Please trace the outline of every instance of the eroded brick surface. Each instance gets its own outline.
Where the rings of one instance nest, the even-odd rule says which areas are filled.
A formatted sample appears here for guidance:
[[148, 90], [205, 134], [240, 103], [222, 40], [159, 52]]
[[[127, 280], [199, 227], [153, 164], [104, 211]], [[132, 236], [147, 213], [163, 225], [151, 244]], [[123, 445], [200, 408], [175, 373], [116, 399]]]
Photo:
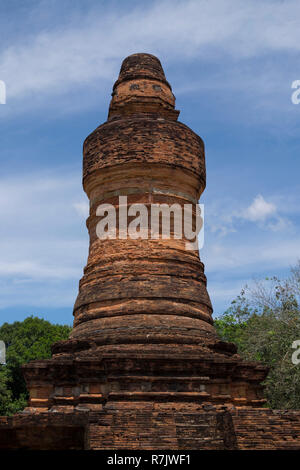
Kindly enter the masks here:
[[119, 214], [119, 196], [126, 196], [128, 204], [141, 203], [150, 208], [153, 203], [193, 205], [193, 212], [206, 184], [204, 146], [202, 139], [186, 126], [177, 120], [179, 113], [175, 108], [175, 98], [158, 59], [148, 54], [134, 54], [123, 61], [119, 77], [114, 86], [107, 122], [99, 126], [85, 141], [83, 151], [83, 185], [90, 202], [90, 211], [87, 223], [90, 239], [89, 253], [74, 309], [74, 327], [69, 340], [53, 344], [51, 360], [28, 363], [23, 368], [30, 395], [27, 411], [10, 418], [0, 418], [0, 448], [163, 449], [214, 449], [299, 448], [299, 413], [276, 412], [263, 409], [264, 399], [261, 383], [266, 377], [267, 369], [260, 364], [242, 361], [233, 344], [220, 341], [213, 326], [211, 302], [206, 288], [206, 279], [198, 251], [186, 250], [186, 239], [143, 239], [101, 240], [96, 236], [97, 208], [100, 203], [113, 204]]

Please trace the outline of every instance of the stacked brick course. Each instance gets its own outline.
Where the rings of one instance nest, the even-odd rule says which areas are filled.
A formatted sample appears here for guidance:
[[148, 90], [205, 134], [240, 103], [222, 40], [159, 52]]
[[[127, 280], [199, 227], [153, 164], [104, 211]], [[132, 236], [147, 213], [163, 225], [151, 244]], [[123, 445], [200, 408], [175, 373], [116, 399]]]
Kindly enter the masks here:
[[[118, 449], [191, 449], [280, 448], [286, 441], [291, 448], [299, 446], [299, 417], [297, 413], [283, 414], [263, 409], [262, 383], [267, 373], [266, 368], [256, 363], [242, 362], [233, 344], [220, 341], [213, 325], [211, 304], [206, 288], [206, 279], [198, 251], [186, 250], [185, 239], [133, 239], [100, 240], [96, 234], [97, 217], [96, 210], [100, 203], [113, 204], [119, 212], [119, 196], [126, 196], [128, 204], [141, 203], [149, 207], [156, 203], [196, 205], [206, 185], [204, 143], [189, 127], [177, 121], [179, 113], [175, 108], [175, 98], [158, 59], [150, 54], [134, 54], [123, 61], [119, 77], [114, 86], [107, 122], [98, 127], [84, 142], [83, 185], [90, 201], [90, 212], [87, 222], [90, 238], [89, 254], [74, 309], [74, 327], [69, 340], [53, 345], [51, 360], [35, 361], [23, 367], [30, 395], [28, 409], [12, 418], [0, 418], [0, 448], [14, 447]], [[43, 430], [44, 438], [37, 442], [37, 430]]]

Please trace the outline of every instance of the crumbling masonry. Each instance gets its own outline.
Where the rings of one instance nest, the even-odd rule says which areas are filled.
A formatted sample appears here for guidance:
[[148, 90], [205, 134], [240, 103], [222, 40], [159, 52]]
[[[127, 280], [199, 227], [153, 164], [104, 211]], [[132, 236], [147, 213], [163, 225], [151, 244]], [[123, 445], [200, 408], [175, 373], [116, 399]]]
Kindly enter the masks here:
[[175, 110], [175, 98], [158, 59], [150, 54], [133, 54], [124, 60], [119, 77], [114, 86], [107, 121], [88, 136], [84, 144], [83, 185], [90, 202], [90, 212], [87, 222], [90, 238], [89, 254], [74, 309], [74, 327], [69, 340], [53, 344], [51, 359], [31, 362], [23, 367], [30, 396], [28, 408], [11, 418], [0, 418], [0, 448], [63, 449], [300, 449], [300, 412], [269, 411], [265, 407], [261, 383], [268, 373], [261, 364], [242, 361], [234, 345], [220, 341], [213, 325], [211, 304], [207, 291], [203, 264], [200, 260], [198, 251], [187, 251], [184, 239], [133, 239], [100, 240], [96, 234], [96, 209], [100, 203], [109, 203], [118, 208], [119, 196], [127, 196], [128, 204], [136, 203], [196, 204], [206, 185], [204, 145], [200, 137], [178, 120], [179, 111]]

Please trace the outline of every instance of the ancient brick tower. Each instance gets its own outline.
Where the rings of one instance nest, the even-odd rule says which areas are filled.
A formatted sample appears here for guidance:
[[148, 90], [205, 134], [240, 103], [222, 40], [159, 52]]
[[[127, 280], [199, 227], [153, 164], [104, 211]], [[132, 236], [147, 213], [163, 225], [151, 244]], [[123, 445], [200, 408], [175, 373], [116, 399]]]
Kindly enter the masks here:
[[241, 363], [234, 346], [220, 342], [213, 326], [211, 305], [206, 288], [206, 279], [198, 251], [185, 250], [185, 240], [139, 239], [99, 240], [96, 234], [96, 210], [100, 203], [109, 203], [118, 206], [120, 195], [127, 196], [128, 205], [138, 203], [196, 204], [205, 186], [204, 146], [200, 137], [177, 120], [179, 112], [174, 109], [175, 99], [158, 58], [147, 54], [134, 54], [123, 61], [119, 77], [114, 86], [107, 121], [88, 136], [84, 144], [83, 185], [90, 201], [90, 214], [87, 222], [90, 238], [89, 256], [74, 309], [75, 322], [70, 341], [54, 345], [52, 361], [30, 364], [24, 370], [31, 396], [30, 407], [44, 409], [84, 406], [102, 410], [104, 403], [131, 403], [138, 401], [161, 403], [176, 402], [178, 407], [185, 402], [233, 403], [257, 405], [262, 403], [259, 384], [266, 374], [261, 365]]
[[[69, 340], [54, 344], [52, 360], [31, 362], [23, 368], [30, 395], [28, 409], [11, 423], [2, 423], [2, 429], [23, 429], [23, 438], [39, 427], [44, 430], [43, 448], [156, 449], [208, 449], [239, 448], [238, 433], [245, 448], [266, 447], [267, 440], [261, 439], [255, 444], [258, 434], [257, 423], [274, 422], [273, 411], [261, 409], [263, 402], [261, 382], [268, 372], [261, 364], [242, 362], [234, 345], [220, 341], [213, 326], [211, 304], [206, 288], [206, 279], [198, 251], [186, 250], [185, 239], [130, 239], [100, 240], [96, 235], [97, 207], [104, 202], [118, 208], [119, 196], [126, 196], [129, 204], [142, 203], [148, 206], [156, 203], [196, 205], [205, 187], [205, 167], [204, 146], [200, 137], [178, 120], [179, 111], [175, 110], [175, 98], [158, 59], [150, 54], [133, 54], [123, 61], [119, 77], [114, 86], [107, 121], [89, 135], [84, 144], [83, 185], [90, 202], [90, 213], [87, 222], [90, 238], [89, 254], [74, 309], [74, 327]], [[289, 416], [284, 423], [277, 417], [279, 430], [286, 426], [285, 434], [289, 436]], [[33, 436], [26, 446], [38, 448]], [[297, 420], [298, 432], [300, 424], [298, 415], [290, 419]]]

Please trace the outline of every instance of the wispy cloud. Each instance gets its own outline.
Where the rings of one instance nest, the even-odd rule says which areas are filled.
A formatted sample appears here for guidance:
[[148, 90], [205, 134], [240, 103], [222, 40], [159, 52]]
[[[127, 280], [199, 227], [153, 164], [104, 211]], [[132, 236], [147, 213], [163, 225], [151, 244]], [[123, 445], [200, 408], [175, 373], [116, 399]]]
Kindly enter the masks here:
[[121, 2], [118, 9], [95, 6], [72, 16], [66, 23], [59, 23], [59, 8], [57, 12], [58, 25], [50, 27], [45, 27], [24, 39], [20, 37], [9, 46], [4, 46], [0, 53], [0, 64], [1, 78], [7, 82], [9, 100], [26, 95], [32, 97], [32, 93], [59, 93], [68, 91], [72, 86], [86, 85], [92, 81], [115, 77], [121, 58], [128, 54], [141, 50], [159, 54], [162, 58], [167, 57], [169, 62], [181, 60], [210, 60], [217, 57], [222, 58], [231, 56], [232, 60], [263, 57], [267, 54], [281, 51], [297, 54], [300, 48], [300, 32], [298, 22], [300, 11], [300, 3], [296, 0], [283, 2], [266, 0], [258, 1], [233, 0], [229, 2], [225, 0], [176, 0], [155, 1], [129, 8]]
[[239, 241], [219, 241], [213, 240], [203, 248], [203, 257], [205, 258], [206, 270], [210, 272], [222, 271], [223, 277], [227, 273], [239, 270], [240, 273], [250, 273], [254, 271], [259, 272], [264, 272], [267, 270], [286, 268], [295, 263], [300, 257], [300, 237], [292, 237], [286, 236], [279, 241], [278, 239], [270, 240], [259, 240], [255, 238], [252, 243], [241, 236]]
[[1, 238], [0, 253], [0, 307], [6, 307], [27, 302], [31, 305], [40, 305], [48, 298], [49, 305], [54, 306], [52, 300], [55, 291], [55, 302], [59, 305], [65, 305], [70, 302], [70, 298], [75, 299], [78, 281], [82, 274], [82, 270], [86, 260], [88, 244], [88, 238], [82, 219], [82, 213], [78, 214], [78, 207], [84, 208], [86, 204], [82, 191], [79, 175], [67, 171], [67, 176], [57, 169], [57, 173], [48, 171], [43, 173], [28, 174], [13, 178], [9, 177], [0, 181], [0, 213], [1, 223], [0, 234]]

